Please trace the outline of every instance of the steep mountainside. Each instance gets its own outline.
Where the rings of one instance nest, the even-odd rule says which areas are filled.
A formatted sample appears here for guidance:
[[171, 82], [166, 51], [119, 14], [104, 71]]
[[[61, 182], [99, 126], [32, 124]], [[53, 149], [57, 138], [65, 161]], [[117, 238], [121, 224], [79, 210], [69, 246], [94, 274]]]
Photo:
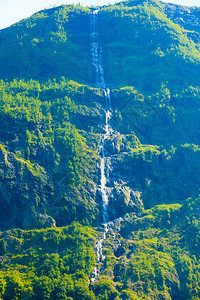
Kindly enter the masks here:
[[200, 11], [199, 7], [188, 7], [180, 6], [172, 4], [163, 3], [163, 11], [167, 16], [170, 19], [175, 23], [180, 25], [184, 29], [188, 30], [188, 36], [192, 39], [197, 43], [199, 43], [200, 37], [199, 38], [200, 30], [199, 18], [200, 16]]
[[20, 78], [33, 79], [31, 78], [43, 79], [54, 78], [60, 76], [64, 76], [77, 81], [82, 81], [86, 83], [91, 83], [91, 70], [89, 62], [89, 23], [89, 9], [78, 6], [63, 6], [39, 12], [31, 17], [1, 31], [0, 34], [0, 76], [4, 79]]
[[[103, 112], [100, 103], [102, 96], [100, 91], [71, 81], [65, 81], [64, 77], [58, 82], [50, 80], [42, 84], [33, 80], [26, 82], [22, 80], [18, 81], [6, 82], [1, 81], [1, 100], [0, 104], [1, 110], [1, 128], [0, 132], [1, 144], [0, 148], [1, 158], [1, 187], [0, 191], [1, 211], [1, 218], [0, 225], [2, 229], [14, 226], [28, 228], [44, 226], [51, 226], [55, 223], [49, 215], [57, 221], [57, 225], [63, 225], [68, 224], [74, 220], [84, 220], [91, 224], [97, 222], [99, 213], [97, 209], [98, 204], [95, 204], [98, 176], [97, 164], [98, 160], [99, 130], [98, 124]], [[93, 132], [89, 131], [94, 127]]]
[[200, 164], [200, 80], [199, 9], [182, 7], [151, 0], [132, 0], [97, 8], [84, 8], [80, 6], [62, 6], [40, 12], [0, 32], [0, 208], [0, 298], [4, 300], [47, 299], [71, 300], [94, 299], [122, 300], [135, 299], [200, 300], [199, 248], [200, 234], [199, 200]]
[[101, 17], [102, 42], [104, 47], [106, 72], [109, 82], [119, 86], [133, 85], [138, 89], [148, 94], [158, 90], [162, 83], [166, 83], [171, 89], [180, 90], [180, 87], [190, 84], [194, 85], [198, 84], [200, 65], [200, 57], [199, 46], [190, 39], [191, 29], [184, 29], [167, 18], [166, 11], [159, 2], [155, 1], [130, 1], [109, 6], [102, 9], [100, 13]]

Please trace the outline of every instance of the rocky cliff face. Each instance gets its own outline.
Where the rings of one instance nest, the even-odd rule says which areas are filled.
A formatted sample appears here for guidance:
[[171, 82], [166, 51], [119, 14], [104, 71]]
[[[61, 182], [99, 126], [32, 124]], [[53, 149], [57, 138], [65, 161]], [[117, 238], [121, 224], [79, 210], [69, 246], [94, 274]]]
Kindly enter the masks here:
[[188, 30], [187, 34], [190, 38], [194, 40], [195, 43], [199, 43], [200, 39], [200, 25], [199, 21], [200, 15], [200, 8], [198, 7], [189, 7], [172, 4], [162, 3], [163, 9], [164, 14], [175, 23], [179, 25], [183, 28], [187, 30]]

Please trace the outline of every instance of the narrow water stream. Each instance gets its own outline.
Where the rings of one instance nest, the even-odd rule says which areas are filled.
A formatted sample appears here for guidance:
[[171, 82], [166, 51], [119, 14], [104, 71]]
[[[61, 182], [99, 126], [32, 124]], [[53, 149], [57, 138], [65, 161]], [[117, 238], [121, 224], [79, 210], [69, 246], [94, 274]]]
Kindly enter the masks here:
[[[95, 83], [96, 87], [101, 89], [105, 96], [106, 103], [105, 126], [105, 132], [102, 137], [101, 144], [101, 162], [100, 166], [101, 174], [100, 187], [102, 199], [102, 215], [104, 231], [103, 237], [99, 239], [96, 245], [97, 263], [91, 275], [91, 281], [95, 281], [95, 280], [104, 269], [105, 265], [106, 258], [103, 254], [102, 244], [106, 237], [109, 230], [113, 231], [109, 223], [108, 209], [109, 201], [109, 189], [107, 186], [109, 179], [108, 161], [109, 157], [106, 154], [106, 142], [109, 137], [113, 131], [110, 122], [112, 115], [111, 100], [110, 95], [110, 91], [105, 82], [104, 71], [102, 64], [102, 49], [101, 45], [99, 41], [98, 22], [98, 15], [99, 9], [91, 11], [90, 21], [91, 23], [91, 41], [92, 63], [94, 69]], [[100, 269], [99, 266], [100, 262], [102, 264]]]

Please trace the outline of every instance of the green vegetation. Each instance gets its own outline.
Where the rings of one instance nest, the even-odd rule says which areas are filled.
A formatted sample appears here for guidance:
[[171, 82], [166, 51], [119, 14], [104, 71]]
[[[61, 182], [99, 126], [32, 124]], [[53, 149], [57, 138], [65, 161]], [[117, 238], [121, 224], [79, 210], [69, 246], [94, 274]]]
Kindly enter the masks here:
[[95, 231], [88, 227], [83, 227], [75, 222], [72, 226], [54, 229], [34, 230], [30, 231], [14, 230], [1, 233], [1, 251], [4, 256], [3, 263], [3, 268], [1, 265], [0, 280], [0, 291], [1, 299], [56, 299], [95, 299], [93, 292], [89, 291], [88, 286], [88, 282], [90, 273], [95, 264], [95, 254], [93, 247], [95, 241], [96, 235]]
[[[53, 225], [52, 221], [48, 217], [49, 213], [61, 225], [65, 225], [77, 218], [84, 222], [94, 223], [98, 213], [94, 200], [95, 192], [97, 152], [99, 143], [98, 126], [91, 133], [90, 131], [99, 120], [101, 114], [98, 103], [102, 96], [99, 90], [80, 85], [72, 81], [66, 81], [64, 77], [60, 81], [50, 80], [42, 84], [38, 81], [24, 81], [24, 80], [8, 82], [1, 80], [0, 85], [0, 106], [1, 122], [0, 126], [1, 184], [1, 226], [15, 226], [29, 228], [41, 226], [43, 221], [45, 227]], [[12, 218], [7, 221], [8, 212]], [[86, 107], [86, 99], [88, 99]]]
[[113, 237], [111, 233], [104, 244], [107, 259], [105, 269], [101, 274], [101, 278], [89, 283], [91, 271], [95, 265], [95, 256], [94, 247], [97, 237], [97, 232], [88, 227], [75, 223], [67, 227], [26, 231], [16, 229], [0, 233], [1, 264], [0, 281], [0, 294], [2, 299], [111, 299], [120, 300], [119, 296], [124, 300], [133, 299], [137, 300], [146, 299], [168, 299], [173, 298], [193, 300], [200, 298], [199, 279], [199, 240], [200, 236], [199, 215], [200, 198], [194, 199], [189, 198], [183, 205], [176, 204], [156, 206], [150, 210], [146, 210], [136, 216], [132, 214], [128, 214], [116, 224], [116, 228], [120, 242], [117, 247], [113, 247]]
[[[126, 238], [123, 246], [126, 250], [117, 267], [117, 277], [125, 286], [130, 288], [137, 292], [137, 295], [143, 299], [170, 299], [168, 297], [180, 299], [198, 299], [200, 295], [199, 284], [199, 276], [198, 272], [199, 266], [199, 250], [194, 245], [198, 242], [191, 239], [199, 237], [198, 215], [199, 197], [195, 200], [189, 199], [183, 206], [177, 205], [168, 205], [157, 206], [151, 210], [145, 212], [138, 218], [131, 216], [126, 216], [126, 221], [122, 226], [122, 233]], [[192, 221], [193, 218], [197, 218], [196, 221]]]
[[[43, 11], [34, 15], [30, 18], [24, 20], [0, 32], [0, 38], [1, 42], [0, 51], [0, 78], [7, 79], [20, 78], [33, 79], [31, 78], [45, 79], [63, 76], [79, 81], [87, 83], [91, 82], [91, 70], [89, 62], [88, 42], [89, 26], [89, 9], [78, 6], [64, 6]], [[80, 59], [80, 53], [82, 53], [82, 59]]]
[[90, 9], [77, 6], [63, 6], [40, 12], [0, 32], [0, 224], [0, 300], [48, 299], [71, 300], [120, 300], [170, 300], [200, 300], [200, 219], [199, 215], [200, 149], [199, 135], [200, 105], [200, 90], [199, 86], [200, 58], [199, 46], [190, 36], [195, 33], [181, 27], [167, 17], [160, 2], [152, 0], [134, 0], [103, 7], [99, 13], [99, 31], [103, 48], [102, 55], [106, 80], [111, 86], [112, 117], [111, 122], [114, 131], [105, 142], [105, 152], [114, 154], [108, 162], [110, 195], [107, 215], [116, 220], [112, 224], [116, 235], [109, 231], [103, 243], [103, 252], [106, 257], [104, 269], [100, 277], [93, 282], [90, 277], [96, 262], [95, 244], [104, 233], [89, 226], [99, 226], [102, 221], [100, 187], [99, 189], [100, 144], [105, 122], [105, 96], [102, 90], [91, 87], [93, 72], [91, 65]]
[[144, 1], [128, 1], [103, 8], [100, 13], [101, 19], [101, 29], [103, 33], [103, 43], [105, 55], [105, 64], [108, 80], [119, 86], [133, 85], [138, 89], [148, 94], [159, 89], [162, 83], [167, 83], [171, 88], [179, 90], [181, 85], [188, 84], [198, 84], [198, 76], [200, 65], [200, 57], [199, 46], [192, 41], [187, 35], [189, 31], [182, 28], [166, 17], [161, 6], [158, 1]]

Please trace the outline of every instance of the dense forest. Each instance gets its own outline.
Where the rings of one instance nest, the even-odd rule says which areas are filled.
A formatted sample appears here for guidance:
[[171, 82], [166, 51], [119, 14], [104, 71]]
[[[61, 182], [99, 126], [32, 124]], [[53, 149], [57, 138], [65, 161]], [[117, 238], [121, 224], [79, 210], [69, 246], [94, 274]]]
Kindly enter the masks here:
[[65, 5], [42, 11], [7, 28], [0, 31], [0, 207], [0, 300], [48, 299], [147, 300], [200, 300], [200, 218], [199, 214], [200, 164], [200, 28], [199, 23], [200, 9], [183, 7], [151, 0], [132, 0], [101, 7], [98, 12], [98, 33], [101, 46], [102, 63], [112, 105], [111, 123], [113, 130], [106, 138], [105, 155], [111, 157], [107, 160], [109, 200], [107, 215], [111, 229], [101, 243], [105, 259], [98, 263], [99, 276], [92, 280], [97, 258], [96, 246], [103, 234], [101, 177], [102, 137], [105, 133], [106, 105], [105, 89], [95, 86], [91, 55], [91, 13], [95, 8]]

